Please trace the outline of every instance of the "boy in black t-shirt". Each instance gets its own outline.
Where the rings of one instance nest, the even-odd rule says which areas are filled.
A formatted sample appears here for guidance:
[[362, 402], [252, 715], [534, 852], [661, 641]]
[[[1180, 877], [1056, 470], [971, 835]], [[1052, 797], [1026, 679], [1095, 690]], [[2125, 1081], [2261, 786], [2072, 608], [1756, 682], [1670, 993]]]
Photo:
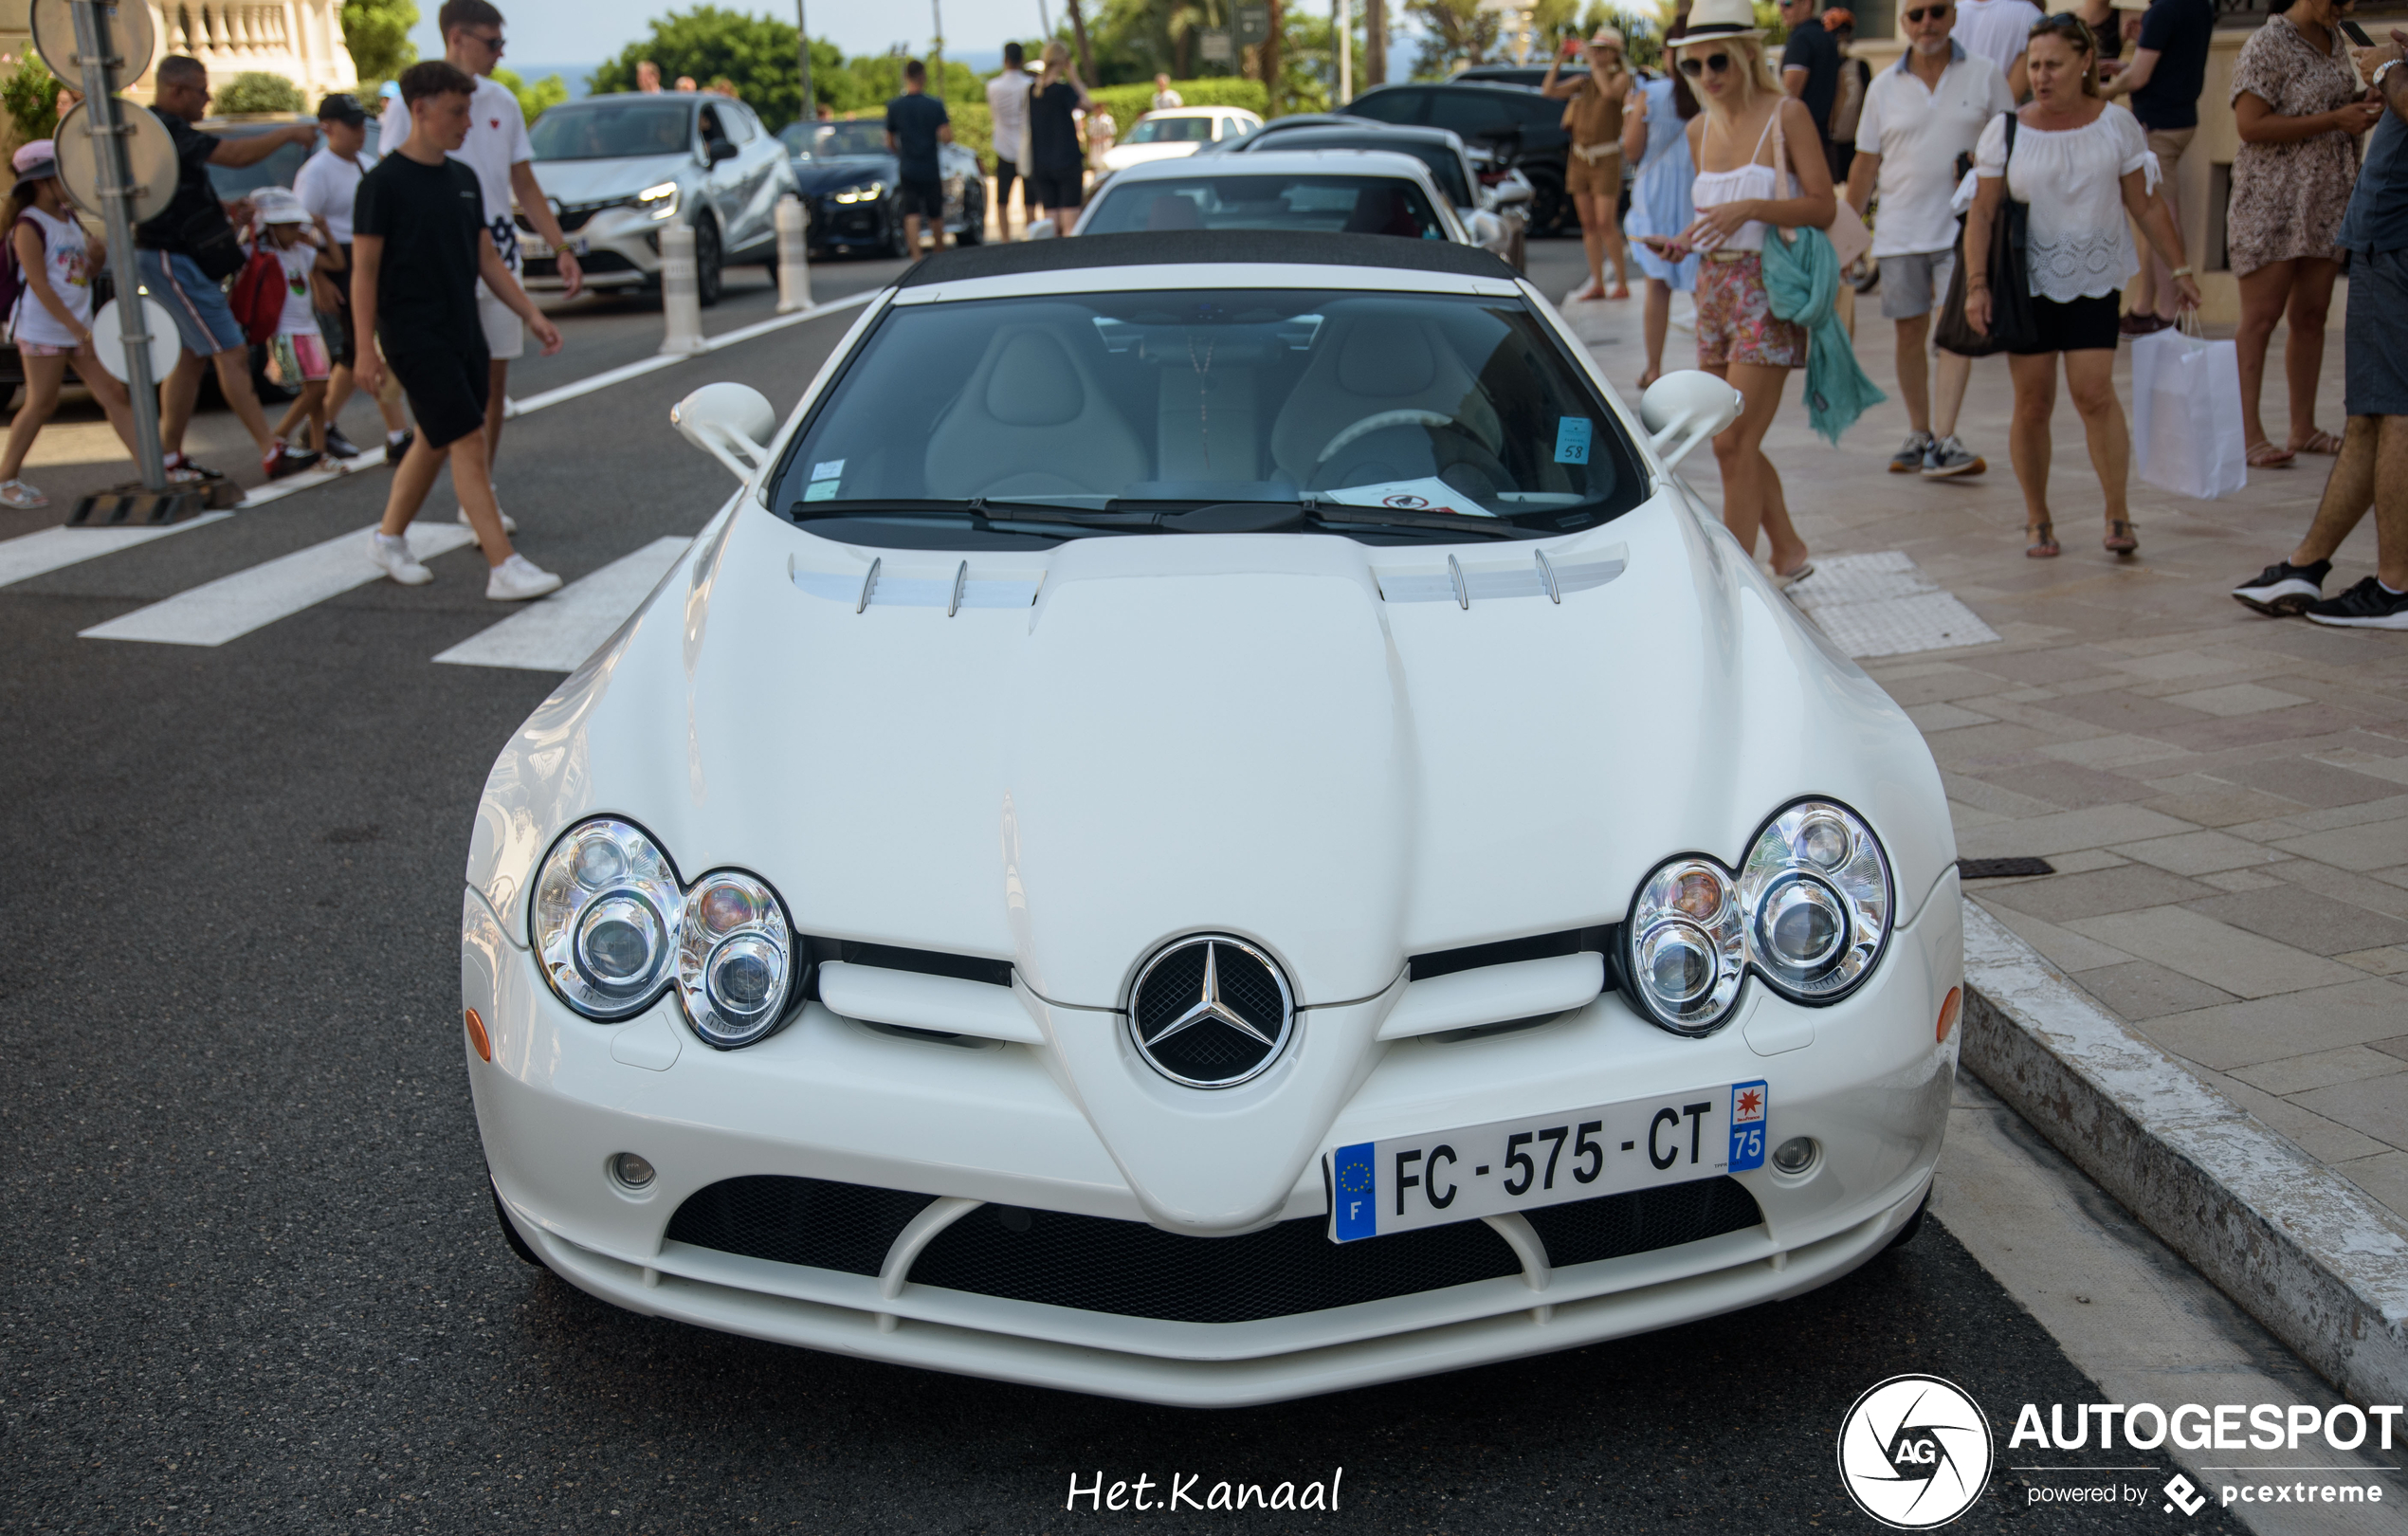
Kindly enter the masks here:
[[382, 524], [372, 536], [370, 558], [399, 583], [415, 586], [432, 580], [432, 573], [410, 555], [405, 535], [447, 458], [460, 500], [490, 566], [487, 598], [513, 601], [545, 595], [562, 583], [514, 552], [501, 519], [489, 474], [484, 428], [490, 361], [478, 310], [477, 279], [521, 319], [547, 357], [558, 352], [562, 338], [502, 263], [483, 222], [481, 188], [475, 171], [447, 155], [466, 137], [472, 81], [445, 61], [428, 61], [405, 70], [398, 82], [410, 117], [410, 134], [362, 177], [354, 210], [353, 307], [356, 333], [378, 337], [384, 356], [367, 349], [355, 369], [359, 387], [374, 394], [388, 365], [407, 393], [418, 425], [415, 441], [396, 469]]

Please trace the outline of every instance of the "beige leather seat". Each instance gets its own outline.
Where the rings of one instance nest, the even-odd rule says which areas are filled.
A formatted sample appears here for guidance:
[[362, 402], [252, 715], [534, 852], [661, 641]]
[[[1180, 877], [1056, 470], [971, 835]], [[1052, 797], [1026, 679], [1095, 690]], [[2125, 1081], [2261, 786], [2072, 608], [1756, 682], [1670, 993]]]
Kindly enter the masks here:
[[1140, 438], [1109, 404], [1104, 383], [1052, 324], [1022, 323], [1003, 326], [993, 336], [958, 399], [933, 428], [924, 455], [924, 483], [930, 497], [1024, 496], [1068, 493], [1116, 494], [1131, 484], [1150, 478], [1149, 456]]
[[1472, 375], [1436, 327], [1408, 305], [1372, 302], [1349, 305], [1337, 319], [1273, 425], [1269, 445], [1276, 467], [1301, 486], [1318, 486], [1323, 449], [1346, 429], [1381, 412], [1411, 410], [1431, 411], [1451, 418], [1469, 436], [1493, 453], [1502, 440], [1501, 426]]

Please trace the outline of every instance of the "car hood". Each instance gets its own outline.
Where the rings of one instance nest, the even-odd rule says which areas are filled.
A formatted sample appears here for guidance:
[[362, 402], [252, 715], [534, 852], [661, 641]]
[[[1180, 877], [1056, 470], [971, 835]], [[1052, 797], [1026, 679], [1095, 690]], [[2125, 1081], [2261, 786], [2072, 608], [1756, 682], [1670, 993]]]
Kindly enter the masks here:
[[1190, 156], [1205, 146], [1200, 141], [1174, 141], [1158, 143], [1119, 144], [1106, 151], [1102, 158], [1105, 169], [1116, 171], [1153, 161]]
[[811, 160], [790, 159], [801, 192], [812, 194], [844, 190], [877, 179], [894, 180], [898, 173], [895, 158], [887, 155], [869, 155]]
[[[1047, 1056], [1158, 1224], [1185, 1231], [1232, 1231], [1271, 1218], [1380, 1050], [1375, 1033], [1414, 954], [1620, 921], [1645, 873], [1667, 856], [1700, 850], [1736, 866], [1760, 822], [1798, 795], [1834, 795], [1863, 813], [1890, 850], [1905, 922], [1955, 857], [1938, 774], [1918, 732], [1883, 691], [1799, 620], [1720, 531], [1669, 493], [1602, 528], [1545, 545], [1557, 569], [1622, 570], [1586, 591], [1451, 599], [1450, 552], [1476, 593], [1532, 565], [1530, 544], [1381, 548], [1323, 536], [1130, 537], [1076, 540], [1049, 552], [969, 556], [965, 592], [1037, 591], [1012, 606], [944, 606], [963, 558], [832, 544], [744, 502], [622, 635], [531, 718], [488, 781], [468, 872], [523, 943], [526, 880], [560, 829], [600, 810], [632, 816], [658, 835], [683, 872], [745, 866], [774, 883], [804, 933], [1008, 960], [1049, 1014]], [[1245, 1088], [1209, 1095], [1170, 1088], [1127, 1050], [1117, 1014], [1137, 968], [1167, 940], [1198, 931], [1238, 934], [1277, 958], [1306, 1012], [1288, 1062]], [[884, 600], [857, 603], [874, 558]]]
[[537, 166], [538, 179], [545, 192], [564, 206], [574, 207], [630, 197], [646, 189], [667, 180], [684, 181], [697, 168], [691, 155], [672, 154], [639, 157], [584, 160], [544, 160]]

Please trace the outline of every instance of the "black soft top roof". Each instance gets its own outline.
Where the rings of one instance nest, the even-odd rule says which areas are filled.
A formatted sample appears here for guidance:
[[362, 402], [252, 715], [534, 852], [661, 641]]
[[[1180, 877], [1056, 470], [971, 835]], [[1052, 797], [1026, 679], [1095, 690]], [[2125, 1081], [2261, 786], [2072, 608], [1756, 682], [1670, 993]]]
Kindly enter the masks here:
[[1513, 281], [1519, 274], [1490, 251], [1451, 242], [1350, 233], [1258, 230], [1185, 230], [1090, 235], [952, 249], [921, 261], [898, 281], [901, 287], [1044, 272], [1131, 265], [1192, 264], [1289, 264], [1415, 270]]

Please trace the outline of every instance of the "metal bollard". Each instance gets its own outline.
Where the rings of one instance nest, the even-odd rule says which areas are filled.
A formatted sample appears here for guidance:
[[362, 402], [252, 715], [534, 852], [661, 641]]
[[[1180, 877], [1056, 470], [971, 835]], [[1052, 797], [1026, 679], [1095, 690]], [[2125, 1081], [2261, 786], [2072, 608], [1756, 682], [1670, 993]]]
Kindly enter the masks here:
[[695, 355], [706, 348], [701, 324], [695, 235], [691, 226], [681, 220], [670, 224], [660, 231], [661, 281], [666, 335], [658, 353], [665, 355]]
[[811, 308], [812, 303], [806, 252], [806, 212], [799, 199], [791, 195], [780, 199], [775, 210], [779, 294], [775, 312], [784, 314]]

